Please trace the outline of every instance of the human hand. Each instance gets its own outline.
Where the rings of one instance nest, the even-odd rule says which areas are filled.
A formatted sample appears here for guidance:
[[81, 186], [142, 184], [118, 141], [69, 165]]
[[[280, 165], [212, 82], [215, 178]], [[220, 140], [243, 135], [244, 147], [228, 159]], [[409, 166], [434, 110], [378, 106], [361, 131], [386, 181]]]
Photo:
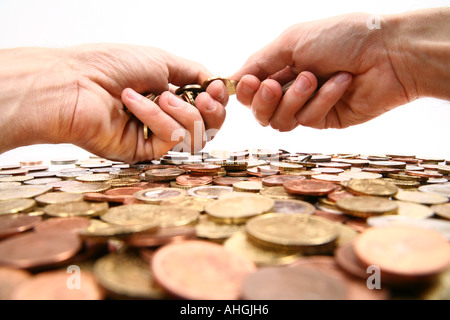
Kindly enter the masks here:
[[[207, 91], [197, 97], [195, 107], [183, 101], [172, 93], [175, 87], [188, 84], [201, 83], [212, 76], [202, 65], [170, 54], [160, 49], [140, 46], [112, 44], [93, 44], [60, 49], [17, 49], [14, 55], [22, 57], [22, 61], [34, 61], [29, 64], [24, 62], [25, 78], [33, 81], [23, 81], [22, 95], [27, 96], [29, 100], [27, 104], [15, 101], [16, 110], [22, 114], [20, 119], [25, 121], [22, 126], [28, 127], [20, 141], [16, 135], [6, 141], [15, 140], [15, 146], [36, 143], [73, 143], [99, 156], [131, 163], [160, 157], [183, 140], [182, 131], [190, 140], [187, 145], [201, 149], [205, 143], [203, 134], [210, 129], [220, 129], [225, 117], [225, 106], [229, 100], [225, 85], [220, 81], [215, 81], [208, 86]], [[157, 104], [147, 99], [141, 94], [150, 92], [161, 95]], [[141, 121], [152, 131], [148, 139], [144, 139]]]
[[[382, 16], [381, 29], [370, 30], [367, 25], [370, 15], [357, 13], [340, 16], [318, 21], [294, 25], [287, 29], [275, 40], [251, 56], [241, 68], [231, 78], [239, 81], [236, 92], [238, 101], [250, 108], [258, 122], [264, 126], [270, 126], [281, 131], [289, 131], [300, 125], [316, 128], [343, 128], [365, 122], [418, 97], [405, 70], [401, 70], [396, 63], [403, 60], [394, 53], [400, 41], [392, 36], [393, 32]], [[282, 96], [282, 85], [296, 78], [293, 85]], [[318, 91], [310, 98], [319, 86]]]

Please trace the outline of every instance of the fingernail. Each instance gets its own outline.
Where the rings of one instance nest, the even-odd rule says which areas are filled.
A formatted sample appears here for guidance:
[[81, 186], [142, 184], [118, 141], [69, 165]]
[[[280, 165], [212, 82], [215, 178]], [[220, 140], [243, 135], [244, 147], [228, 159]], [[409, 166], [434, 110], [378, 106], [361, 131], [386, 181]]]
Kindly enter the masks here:
[[214, 111], [216, 108], [216, 104], [214, 100], [208, 95], [208, 99], [206, 107], [207, 112], [208, 111]]
[[310, 90], [312, 86], [309, 80], [304, 76], [302, 75], [298, 77], [294, 84], [294, 86], [295, 90], [299, 93], [303, 93]]
[[134, 101], [138, 101], [142, 100], [143, 96], [138, 93], [132, 89], [130, 88], [128, 88], [126, 94], [127, 98]]
[[334, 81], [337, 83], [343, 83], [349, 81], [351, 78], [351, 74], [347, 72], [342, 72], [335, 77]]
[[275, 95], [264, 83], [262, 86], [262, 90], [261, 95], [264, 100], [269, 101], [273, 99], [274, 99]]
[[175, 108], [179, 108], [184, 106], [184, 104], [183, 100], [176, 96], [171, 93], [169, 93], [168, 100], [168, 105], [171, 107]]
[[256, 91], [252, 88], [254, 87], [252, 87], [244, 82], [243, 82], [241, 86], [241, 90], [243, 93], [247, 95], [251, 95], [255, 93]]

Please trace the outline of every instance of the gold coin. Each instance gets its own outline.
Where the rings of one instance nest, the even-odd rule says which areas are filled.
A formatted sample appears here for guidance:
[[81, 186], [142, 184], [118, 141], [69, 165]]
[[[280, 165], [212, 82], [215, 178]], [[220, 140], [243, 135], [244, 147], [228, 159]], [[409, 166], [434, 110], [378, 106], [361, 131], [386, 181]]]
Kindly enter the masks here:
[[139, 179], [129, 178], [115, 178], [108, 181], [108, 182], [111, 186], [111, 188], [127, 187], [132, 186], [140, 182], [140, 180]]
[[262, 191], [263, 187], [262, 182], [258, 181], [240, 181], [233, 184], [233, 190], [239, 192], [251, 192], [258, 193], [261, 189]]
[[395, 201], [387, 199], [382, 197], [366, 196], [356, 196], [347, 198], [339, 199], [336, 203], [337, 208], [347, 214], [350, 215], [364, 218], [375, 215], [390, 214], [394, 214], [398, 211], [398, 206]]
[[247, 234], [243, 231], [239, 231], [230, 236], [224, 243], [224, 247], [229, 250], [235, 252], [244, 256], [255, 263], [258, 267], [273, 266], [278, 266], [287, 265], [293, 262], [303, 256], [299, 253], [288, 253], [281, 251], [265, 249], [259, 247], [255, 245], [247, 239]]
[[0, 189], [0, 201], [3, 200], [17, 199], [24, 198], [33, 198], [37, 196], [45, 193], [51, 190], [52, 188], [53, 187], [37, 185], [35, 186], [29, 186], [23, 185], [21, 186], [13, 187], [4, 189]]
[[151, 226], [158, 227], [171, 227], [187, 225], [196, 221], [200, 214], [198, 211], [192, 209], [186, 208], [167, 206], [162, 207], [148, 204], [132, 204], [110, 208], [105, 214], [101, 216], [101, 219], [106, 222], [117, 225], [141, 225], [145, 224]]
[[80, 184], [75, 184], [65, 185], [60, 188], [60, 192], [77, 193], [101, 192], [105, 191], [111, 188], [111, 185], [107, 183], [82, 183]]
[[441, 217], [446, 219], [450, 219], [450, 203], [443, 203], [445, 204], [441, 204], [433, 205], [431, 208], [434, 212], [437, 215]]
[[291, 194], [287, 193], [286, 189], [282, 186], [277, 186], [273, 187], [269, 187], [265, 188], [260, 191], [260, 194], [267, 197], [278, 200], [304, 200], [305, 198], [304, 196]]
[[395, 195], [398, 191], [398, 187], [391, 183], [380, 179], [352, 179], [347, 184], [347, 188], [353, 193], [358, 195], [377, 196], [382, 196], [389, 197]]
[[448, 202], [448, 198], [444, 196], [420, 191], [408, 191], [400, 190], [394, 197], [398, 200], [406, 201], [423, 204], [427, 205], [440, 204]]
[[238, 231], [242, 231], [244, 227], [241, 225], [223, 224], [214, 222], [213, 220], [209, 219], [208, 215], [202, 215], [199, 219], [197, 224], [195, 225], [196, 233], [197, 237], [212, 240], [224, 240], [228, 238]]
[[35, 207], [36, 203], [36, 201], [32, 199], [10, 199], [12, 200], [8, 200], [0, 201], [0, 215], [6, 214], [25, 213], [30, 211]]
[[120, 225], [132, 225], [147, 224], [151, 225], [158, 226], [157, 218], [159, 211], [159, 207], [154, 205], [148, 204], [131, 204], [129, 205], [123, 205], [109, 208], [106, 213], [101, 216], [101, 220], [111, 224]]
[[55, 203], [65, 203], [69, 202], [82, 201], [83, 199], [83, 195], [78, 193], [56, 192], [49, 192], [42, 195], [35, 197], [36, 202], [41, 205], [45, 205]]
[[215, 201], [214, 199], [201, 197], [197, 197], [185, 196], [186, 197], [179, 198], [162, 200], [160, 203], [160, 206], [167, 206], [165, 205], [173, 206], [177, 206], [185, 208], [188, 208], [196, 210], [200, 212], [204, 212], [205, 206]]
[[185, 226], [196, 222], [200, 216], [200, 212], [196, 210], [188, 208], [181, 208], [177, 206], [159, 206], [158, 220], [160, 227], [165, 228], [181, 226]]
[[179, 198], [187, 196], [186, 190], [173, 188], [167, 188], [161, 187], [163, 188], [151, 188], [138, 191], [134, 195], [135, 198], [144, 202], [153, 204], [157, 204], [164, 200], [171, 199]]
[[156, 285], [151, 270], [146, 262], [136, 254], [128, 252], [117, 254], [109, 254], [98, 259], [93, 266], [93, 272], [96, 279], [102, 287], [106, 289], [117, 298], [150, 299], [162, 299], [167, 298], [167, 294]]
[[398, 200], [394, 202], [398, 205], [398, 209], [397, 214], [400, 216], [404, 216], [412, 218], [422, 219], [431, 217], [434, 214], [432, 209], [428, 206], [422, 204], [411, 202]]
[[16, 187], [22, 185], [21, 182], [0, 182], [0, 189], [5, 189], [13, 187]]
[[270, 198], [261, 195], [250, 193], [233, 193], [220, 198], [205, 207], [205, 211], [212, 220], [219, 223], [238, 224], [244, 223], [250, 218], [260, 214], [268, 212], [274, 208], [274, 200]]
[[108, 241], [111, 239], [119, 239], [130, 236], [136, 233], [152, 230], [155, 228], [146, 224], [144, 225], [116, 225], [107, 223], [96, 219], [91, 219], [91, 224], [87, 227], [82, 229], [77, 233], [81, 236], [85, 238], [92, 238], [92, 239]]
[[234, 95], [236, 92], [236, 87], [238, 83], [238, 81], [220, 77], [213, 77], [204, 81], [202, 85], [203, 90], [206, 90], [210, 83], [211, 83], [216, 80], [220, 80], [223, 82], [227, 89], [229, 95]]
[[259, 246], [270, 248], [277, 248], [283, 250], [317, 254], [328, 252], [333, 249], [339, 233], [336, 223], [330, 221], [324, 218], [308, 215], [291, 215], [276, 213], [271, 213], [255, 217], [249, 220], [246, 224], [246, 231], [249, 239]]
[[48, 215], [58, 217], [88, 216], [99, 216], [103, 214], [107, 211], [109, 206], [107, 202], [97, 202], [75, 201], [77, 202], [59, 203], [49, 204], [43, 208], [44, 212]]
[[389, 178], [382, 178], [381, 180], [392, 183], [399, 188], [404, 189], [415, 189], [421, 185], [419, 181], [406, 180], [402, 180]]

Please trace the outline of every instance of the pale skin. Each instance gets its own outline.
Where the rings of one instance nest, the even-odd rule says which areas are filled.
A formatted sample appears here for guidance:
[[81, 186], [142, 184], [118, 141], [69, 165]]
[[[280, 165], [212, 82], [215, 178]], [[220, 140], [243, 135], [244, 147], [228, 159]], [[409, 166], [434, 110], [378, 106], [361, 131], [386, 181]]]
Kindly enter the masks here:
[[[290, 131], [300, 125], [321, 129], [330, 128], [344, 128], [366, 122], [396, 107], [422, 97], [432, 97], [450, 100], [450, 8], [438, 8], [393, 15], [376, 16], [380, 21], [380, 28], [368, 28], [367, 20], [374, 22], [372, 15], [360, 13], [349, 14], [322, 20], [293, 25], [265, 47], [251, 55], [246, 62], [231, 78], [239, 81], [236, 92], [239, 101], [251, 109], [257, 121], [264, 126], [269, 126], [280, 131]], [[292, 80], [296, 80], [286, 93], [282, 96], [282, 85]], [[309, 98], [318, 89], [313, 98]]]
[[[17, 48], [0, 50], [0, 72], [2, 117], [0, 117], [0, 153], [19, 146], [40, 143], [73, 143], [99, 156], [131, 163], [158, 158], [178, 144], [183, 138], [174, 139], [171, 133], [185, 129], [191, 139], [202, 139], [201, 148], [206, 143], [203, 133], [209, 129], [219, 129], [224, 122], [228, 93], [222, 81], [213, 81], [206, 90], [196, 98], [196, 108], [173, 95], [174, 87], [201, 82], [213, 76], [203, 65], [176, 56], [157, 48], [114, 44], [90, 44], [60, 49], [46, 48]], [[160, 95], [158, 104], [146, 99], [142, 94], [151, 92]], [[145, 140], [141, 124], [146, 122], [151, 132], [149, 138]], [[194, 132], [194, 123], [201, 123], [201, 132]]]

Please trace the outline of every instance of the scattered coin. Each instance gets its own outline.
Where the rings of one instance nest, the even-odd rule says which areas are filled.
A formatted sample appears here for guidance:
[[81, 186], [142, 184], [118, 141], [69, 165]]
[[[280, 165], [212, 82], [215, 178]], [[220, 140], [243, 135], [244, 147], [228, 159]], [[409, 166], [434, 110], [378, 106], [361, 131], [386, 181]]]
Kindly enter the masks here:
[[86, 270], [81, 272], [82, 284], [79, 288], [69, 286], [68, 278], [69, 274], [62, 270], [56, 270], [54, 271], [47, 271], [31, 277], [20, 283], [17, 287], [12, 290], [11, 296], [11, 300], [100, 300], [104, 299], [104, 293], [93, 276], [91, 272]]
[[155, 284], [152, 273], [147, 263], [142, 260], [139, 256], [130, 252], [126, 252], [118, 254], [109, 254], [102, 257], [95, 262], [93, 269], [93, 274], [100, 285], [114, 298], [137, 299], [163, 299], [167, 298], [167, 294]]
[[347, 189], [351, 192], [357, 195], [376, 196], [380, 196], [389, 197], [395, 195], [399, 191], [397, 186], [392, 183], [385, 181], [381, 179], [354, 179], [349, 181], [347, 185]]
[[185, 299], [196, 300], [223, 300], [234, 300], [238, 299], [240, 294], [241, 284], [245, 276], [257, 270], [254, 263], [240, 255], [226, 249], [221, 245], [199, 240], [189, 240], [183, 242], [167, 245], [157, 250], [152, 259], [151, 266], [156, 282], [172, 295]]
[[401, 190], [394, 196], [398, 200], [407, 201], [417, 203], [428, 205], [439, 204], [446, 203], [448, 200], [448, 198], [442, 195], [425, 192], [419, 191], [407, 191]]
[[317, 254], [329, 252], [334, 249], [334, 243], [338, 236], [338, 229], [335, 223], [329, 221], [323, 218], [309, 215], [290, 215], [274, 213], [259, 216], [249, 220], [246, 224], [246, 231], [249, 238], [255, 244], [264, 248], [268, 248], [284, 250], [292, 252], [313, 253]]
[[365, 196], [358, 196], [356, 197], [352, 197], [340, 199], [336, 203], [337, 208], [341, 210], [347, 214], [357, 217], [365, 218], [376, 215], [389, 214], [394, 214], [398, 211], [398, 206], [396, 202], [391, 200], [386, 199], [381, 197]]
[[46, 205], [43, 209], [46, 214], [55, 217], [66, 217], [83, 216], [87, 217], [94, 216], [100, 216], [106, 212], [109, 208], [108, 203], [104, 202], [96, 202], [78, 201], [72, 202], [54, 203]]
[[244, 193], [242, 194], [231, 194], [231, 197], [221, 198], [206, 206], [205, 211], [211, 220], [219, 223], [236, 224], [242, 224], [252, 217], [264, 213], [268, 212], [274, 208], [274, 200], [264, 196], [250, 193], [248, 195]]
[[355, 239], [354, 246], [355, 253], [359, 260], [366, 266], [371, 265], [375, 265], [379, 267], [382, 273], [389, 275], [391, 277], [398, 277], [399, 281], [404, 280], [417, 281], [437, 274], [443, 271], [450, 266], [450, 245], [447, 239], [441, 234], [433, 230], [411, 226], [385, 226], [368, 229], [362, 233]]
[[288, 193], [304, 195], [313, 196], [321, 196], [330, 193], [336, 189], [336, 185], [333, 183], [320, 181], [308, 180], [292, 180], [284, 183], [283, 185]]
[[73, 256], [81, 249], [82, 243], [78, 236], [72, 233], [60, 232], [42, 233], [30, 232], [8, 238], [0, 242], [0, 263], [3, 265], [25, 269], [32, 269], [56, 264], [67, 260]]

